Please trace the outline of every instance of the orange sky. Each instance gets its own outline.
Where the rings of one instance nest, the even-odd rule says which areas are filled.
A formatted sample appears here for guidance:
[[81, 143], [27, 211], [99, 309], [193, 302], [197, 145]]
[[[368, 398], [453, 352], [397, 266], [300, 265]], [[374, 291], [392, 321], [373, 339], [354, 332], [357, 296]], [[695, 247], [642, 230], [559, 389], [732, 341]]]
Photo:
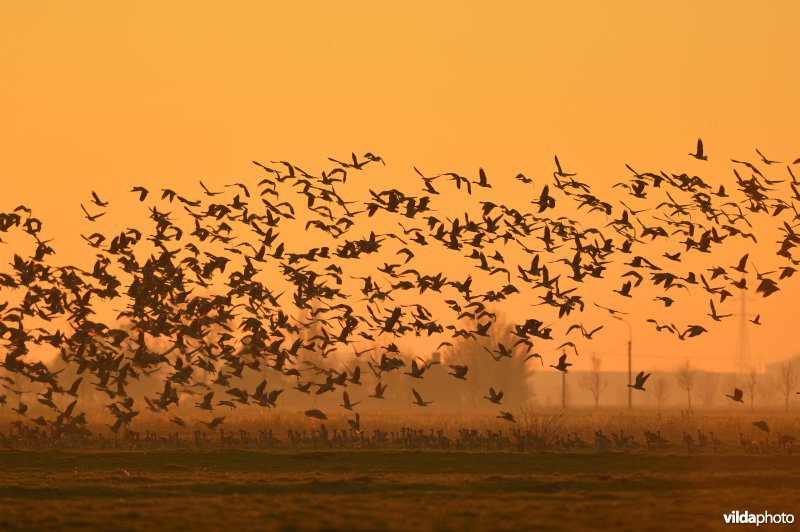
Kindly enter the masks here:
[[[505, 2], [500, 6], [474, 2], [404, 2], [402, 8], [362, 2], [235, 3], [235, 7], [214, 2], [60, 2], [7, 1], [0, 3], [0, 117], [0, 175], [3, 210], [24, 202], [38, 211], [63, 252], [80, 248], [79, 232], [86, 229], [79, 207], [91, 188], [114, 199], [135, 184], [192, 188], [199, 177], [209, 185], [260, 175], [249, 161], [281, 158], [314, 167], [330, 156], [370, 150], [384, 155], [393, 170], [408, 176], [412, 164], [435, 171], [485, 169], [498, 181], [522, 171], [536, 177], [550, 174], [553, 154], [592, 183], [612, 183], [626, 176], [625, 161], [636, 167], [730, 174], [729, 157], [755, 159], [754, 147], [783, 162], [800, 156], [797, 54], [800, 50], [798, 2], [614, 2]], [[678, 342], [635, 326], [641, 366], [670, 369], [688, 354], [706, 368], [732, 369], [736, 323], [732, 320], [695, 342]], [[800, 290], [787, 288], [756, 308], [766, 325], [749, 330], [751, 345], [767, 362], [793, 354], [795, 336], [789, 333]], [[612, 336], [596, 345], [606, 356], [606, 368], [621, 368], [624, 360], [620, 337]], [[701, 135], [715, 166], [701, 166], [686, 155]]]

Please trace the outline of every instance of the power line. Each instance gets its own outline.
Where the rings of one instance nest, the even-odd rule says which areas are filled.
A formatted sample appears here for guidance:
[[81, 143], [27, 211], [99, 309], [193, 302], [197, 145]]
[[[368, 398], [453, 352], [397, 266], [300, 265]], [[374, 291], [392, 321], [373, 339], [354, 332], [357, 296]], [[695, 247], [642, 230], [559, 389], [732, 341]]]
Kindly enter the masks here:
[[[689, 359], [716, 360], [733, 360], [738, 359], [738, 355], [720, 356], [695, 356], [693, 355], [688, 357]], [[670, 355], [664, 355], [642, 354], [637, 352], [636, 356], [643, 358], [677, 359], [678, 357]], [[627, 354], [623, 352], [609, 352], [598, 353], [603, 355], [623, 357], [627, 356]], [[770, 357], [759, 357], [767, 360], [785, 360], [792, 357], [790, 356], [774, 356]]]

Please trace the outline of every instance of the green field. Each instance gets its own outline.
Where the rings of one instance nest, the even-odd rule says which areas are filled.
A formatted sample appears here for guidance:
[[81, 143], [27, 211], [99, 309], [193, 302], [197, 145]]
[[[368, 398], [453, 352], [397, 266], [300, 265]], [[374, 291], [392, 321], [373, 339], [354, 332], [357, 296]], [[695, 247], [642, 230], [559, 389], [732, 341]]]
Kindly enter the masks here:
[[222, 450], [218, 451], [86, 452], [0, 451], [0, 529], [56, 528], [133, 530], [146, 529], [352, 529], [479, 530], [547, 528], [551, 530], [614, 529], [699, 530], [724, 528], [722, 513], [739, 510], [799, 513], [797, 491], [800, 462], [796, 456], [656, 455], [633, 453], [553, 454], [406, 452], [311, 452], [286, 454], [251, 451]]

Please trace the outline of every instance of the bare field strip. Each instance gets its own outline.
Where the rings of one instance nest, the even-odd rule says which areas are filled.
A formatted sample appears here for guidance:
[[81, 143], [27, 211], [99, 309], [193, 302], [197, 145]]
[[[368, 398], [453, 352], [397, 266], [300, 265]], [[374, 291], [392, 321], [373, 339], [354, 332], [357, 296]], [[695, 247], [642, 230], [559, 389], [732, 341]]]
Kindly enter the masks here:
[[30, 529], [35, 528], [107, 529], [111, 522], [116, 530], [167, 529], [363, 529], [472, 530], [542, 528], [554, 530], [607, 529], [703, 530], [724, 528], [722, 514], [735, 510], [797, 512], [796, 488], [800, 462], [796, 456], [693, 456], [607, 453], [579, 454], [542, 453], [538, 454], [424, 452], [330, 452], [274, 453], [251, 451], [224, 450], [216, 451], [92, 452], [0, 452], [0, 528]]

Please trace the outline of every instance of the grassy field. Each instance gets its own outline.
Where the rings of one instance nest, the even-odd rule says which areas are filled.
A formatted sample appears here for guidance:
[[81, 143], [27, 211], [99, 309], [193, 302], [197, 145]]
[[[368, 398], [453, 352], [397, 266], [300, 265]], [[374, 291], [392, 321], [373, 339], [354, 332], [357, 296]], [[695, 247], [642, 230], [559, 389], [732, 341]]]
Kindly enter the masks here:
[[156, 529], [352, 529], [481, 530], [546, 528], [552, 530], [611, 529], [700, 530], [724, 528], [722, 513], [739, 510], [800, 513], [796, 497], [800, 462], [797, 456], [657, 455], [634, 453], [550, 454], [407, 452], [314, 452], [286, 454], [251, 451], [221, 450], [93, 453], [0, 451], [0, 529], [86, 528], [123, 530]]

